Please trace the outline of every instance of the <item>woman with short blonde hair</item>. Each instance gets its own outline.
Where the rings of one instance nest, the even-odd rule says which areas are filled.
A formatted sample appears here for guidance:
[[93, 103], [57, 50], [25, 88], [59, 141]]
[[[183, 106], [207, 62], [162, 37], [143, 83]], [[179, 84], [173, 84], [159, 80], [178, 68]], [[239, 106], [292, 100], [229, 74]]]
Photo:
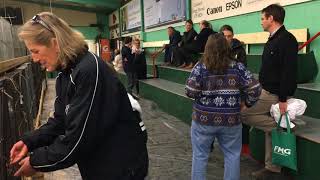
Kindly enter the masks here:
[[79, 54], [85, 53], [87, 51], [88, 47], [84, 37], [81, 33], [74, 30], [70, 28], [70, 27], [66, 22], [55, 15], [49, 12], [43, 12], [36, 15], [22, 26], [19, 30], [19, 34], [18, 35], [20, 39], [24, 41], [27, 40], [31, 40], [35, 43], [45, 45], [49, 47], [51, 42], [49, 41], [53, 38], [55, 38], [60, 51], [58, 59], [61, 64], [62, 69], [66, 68], [70, 61], [73, 61], [75, 57]]

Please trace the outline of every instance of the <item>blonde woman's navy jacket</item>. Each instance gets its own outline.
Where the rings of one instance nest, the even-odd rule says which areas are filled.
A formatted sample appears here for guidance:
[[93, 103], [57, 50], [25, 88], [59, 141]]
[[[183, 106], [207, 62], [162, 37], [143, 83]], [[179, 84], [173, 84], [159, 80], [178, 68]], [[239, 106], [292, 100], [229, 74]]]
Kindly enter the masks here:
[[133, 111], [125, 89], [109, 67], [101, 60], [88, 51], [87, 53], [77, 58], [72, 66], [60, 72], [56, 80], [56, 98], [54, 106], [55, 110], [54, 117], [50, 117], [47, 123], [40, 128], [24, 136], [22, 140], [27, 146], [30, 153], [30, 162], [34, 169], [41, 171], [52, 171], [68, 167], [77, 163], [83, 179], [117, 179], [119, 175], [134, 171], [141, 164], [146, 163], [148, 159], [146, 145], [146, 132], [139, 125], [141, 118]]

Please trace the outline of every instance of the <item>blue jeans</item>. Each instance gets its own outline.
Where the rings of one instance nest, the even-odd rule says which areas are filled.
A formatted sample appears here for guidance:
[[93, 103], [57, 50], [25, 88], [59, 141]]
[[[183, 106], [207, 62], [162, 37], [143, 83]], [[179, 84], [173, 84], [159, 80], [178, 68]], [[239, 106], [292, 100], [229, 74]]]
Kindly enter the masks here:
[[206, 176], [207, 164], [210, 152], [211, 145], [216, 138], [224, 155], [224, 180], [240, 180], [240, 158], [242, 143], [242, 126], [241, 124], [234, 126], [229, 127], [223, 126], [210, 126], [202, 125], [195, 121], [192, 121], [191, 132], [191, 137], [193, 154], [192, 163], [192, 180], [206, 180]]

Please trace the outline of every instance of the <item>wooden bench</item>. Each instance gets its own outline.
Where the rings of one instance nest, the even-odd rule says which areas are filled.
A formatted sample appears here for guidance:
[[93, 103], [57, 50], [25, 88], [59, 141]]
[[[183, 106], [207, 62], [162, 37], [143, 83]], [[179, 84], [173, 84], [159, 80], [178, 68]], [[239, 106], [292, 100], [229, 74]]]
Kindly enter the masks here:
[[[267, 42], [269, 35], [269, 33], [267, 32], [256, 32], [252, 33], [236, 34], [235, 33], [234, 37], [241, 41], [245, 44], [247, 48], [246, 48], [248, 51], [249, 45], [260, 44], [264, 44]], [[299, 43], [303, 43], [307, 41], [308, 39], [308, 29], [306, 28], [302, 29], [295, 29], [289, 30], [296, 38], [298, 42]], [[169, 42], [169, 40], [164, 40], [162, 41], [157, 41], [143, 42], [143, 47], [146, 48], [162, 48], [163, 46], [163, 44], [168, 44]], [[304, 53], [308, 52], [307, 51], [306, 47], [301, 51]]]
[[[264, 44], [267, 42], [269, 36], [269, 32], [256, 32], [254, 33], [235, 34], [234, 37], [236, 38], [245, 44], [246, 48], [245, 48], [248, 55], [249, 56], [251, 55], [249, 51], [249, 48], [251, 45]], [[289, 30], [296, 38], [298, 42], [299, 43], [303, 43], [307, 41], [308, 39], [308, 30], [309, 29], [306, 28], [302, 29], [295, 29]], [[170, 40], [165, 40], [163, 41], [157, 41], [143, 42], [143, 48], [153, 48], [153, 52], [156, 52], [163, 48], [163, 44], [168, 44]], [[314, 66], [314, 61], [310, 60], [311, 61], [303, 61], [306, 63], [302, 63], [303, 67], [310, 67]], [[306, 81], [312, 78], [313, 77], [315, 73], [314, 69], [313, 71], [310, 71], [311, 73], [308, 77], [303, 79], [307, 79]], [[154, 66], [155, 69], [156, 67], [157, 62], [156, 61], [157, 57], [153, 57], [155, 58], [152, 58], [152, 63]], [[198, 54], [192, 57], [197, 59], [201, 58], [202, 54]], [[307, 47], [302, 48], [302, 53], [305, 54], [307, 53]], [[156, 78], [156, 70], [154, 70], [154, 75]]]
[[[259, 44], [264, 44], [267, 42], [269, 35], [269, 33], [267, 32], [256, 32], [254, 33], [236, 34], [235, 33], [234, 37], [242, 42], [246, 45], [246, 50], [248, 55], [249, 53], [249, 47], [250, 45]], [[308, 39], [308, 29], [306, 28], [302, 29], [295, 29], [289, 30], [296, 38], [298, 42], [299, 43], [303, 43], [307, 41]], [[305, 46], [302, 50], [303, 54], [307, 52], [307, 48]]]

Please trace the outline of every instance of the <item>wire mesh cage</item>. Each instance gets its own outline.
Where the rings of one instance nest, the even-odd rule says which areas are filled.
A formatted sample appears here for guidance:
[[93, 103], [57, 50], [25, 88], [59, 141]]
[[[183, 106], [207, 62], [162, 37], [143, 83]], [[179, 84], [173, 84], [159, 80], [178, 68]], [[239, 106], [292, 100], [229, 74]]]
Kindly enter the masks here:
[[42, 81], [45, 79], [45, 72], [41, 70], [39, 65], [32, 63], [26, 63], [8, 73], [7, 73], [0, 77], [0, 180], [10, 180], [19, 179], [12, 176], [14, 171], [13, 167], [8, 167], [7, 165], [9, 161], [9, 151], [13, 144], [18, 141], [23, 134], [33, 129], [34, 125], [34, 120], [37, 114], [38, 110], [39, 99], [41, 92]]

